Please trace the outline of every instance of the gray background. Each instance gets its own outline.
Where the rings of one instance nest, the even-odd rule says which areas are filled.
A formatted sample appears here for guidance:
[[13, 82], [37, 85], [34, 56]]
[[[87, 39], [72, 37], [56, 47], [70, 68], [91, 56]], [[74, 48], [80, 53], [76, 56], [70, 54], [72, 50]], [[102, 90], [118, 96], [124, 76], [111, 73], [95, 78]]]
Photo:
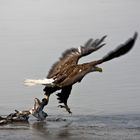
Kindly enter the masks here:
[[[103, 48], [95, 53], [81, 60], [80, 63], [98, 59], [105, 55], [109, 51], [113, 49], [118, 45], [128, 39], [136, 31], [140, 31], [140, 0], [80, 0], [4, 0], [0, 0], [0, 106], [1, 114], [6, 114], [15, 109], [21, 110], [31, 108], [33, 104], [34, 97], [43, 98], [43, 86], [31, 87], [31, 88], [23, 86], [23, 81], [27, 78], [43, 78], [46, 76], [49, 69], [54, 62], [58, 60], [64, 50], [73, 47], [78, 47], [90, 38], [99, 38], [104, 35], [108, 35], [107, 40], [106, 38], [107, 45]], [[140, 69], [140, 42], [139, 37], [134, 48], [129, 54], [120, 58], [101, 65], [103, 69], [103, 73], [92, 73], [86, 76], [81, 83], [73, 86], [73, 90], [68, 103], [74, 114], [115, 114], [140, 113], [140, 77], [139, 73]], [[58, 104], [54, 93], [51, 98], [47, 109], [49, 114], [68, 114], [62, 109], [57, 109]]]

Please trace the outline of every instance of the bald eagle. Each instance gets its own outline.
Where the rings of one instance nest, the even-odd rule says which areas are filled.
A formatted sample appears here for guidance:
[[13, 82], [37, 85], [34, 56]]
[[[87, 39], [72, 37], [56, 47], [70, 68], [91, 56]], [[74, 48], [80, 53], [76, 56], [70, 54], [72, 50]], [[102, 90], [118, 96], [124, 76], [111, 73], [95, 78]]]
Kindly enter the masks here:
[[57, 94], [59, 102], [63, 104], [64, 105], [60, 105], [61, 108], [65, 108], [69, 113], [72, 113], [67, 103], [70, 94], [72, 89], [72, 86], [76, 83], [81, 81], [88, 73], [97, 71], [98, 72], [102, 72], [102, 68], [98, 67], [98, 65], [111, 60], [115, 58], [119, 57], [129, 52], [133, 47], [137, 38], [138, 34], [136, 31], [133, 36], [134, 37], [129, 38], [126, 42], [118, 46], [115, 50], [111, 51], [106, 55], [100, 59], [86, 63], [80, 64], [78, 64], [78, 60], [82, 57], [86, 56], [97, 50], [101, 48], [105, 45], [104, 41], [106, 37], [107, 36], [104, 36], [100, 39], [92, 40], [94, 39], [89, 39], [84, 45], [77, 48], [72, 48], [65, 51], [60, 58], [51, 68], [46, 78], [42, 80], [41, 79], [35, 80], [29, 79], [25, 80], [25, 84], [28, 85], [32, 85], [41, 84], [45, 86], [44, 90], [45, 98], [42, 99], [42, 108], [48, 104], [49, 98], [51, 94], [59, 90], [61, 91]]

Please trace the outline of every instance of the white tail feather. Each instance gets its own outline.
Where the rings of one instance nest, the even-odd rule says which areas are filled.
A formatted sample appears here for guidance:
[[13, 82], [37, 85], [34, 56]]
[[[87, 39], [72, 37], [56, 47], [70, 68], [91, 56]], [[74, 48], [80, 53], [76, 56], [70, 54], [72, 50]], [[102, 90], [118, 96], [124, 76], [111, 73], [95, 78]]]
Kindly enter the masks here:
[[44, 85], [53, 86], [54, 84], [53, 85], [54, 80], [52, 79], [27, 79], [24, 81], [24, 85], [29, 86], [40, 85]]

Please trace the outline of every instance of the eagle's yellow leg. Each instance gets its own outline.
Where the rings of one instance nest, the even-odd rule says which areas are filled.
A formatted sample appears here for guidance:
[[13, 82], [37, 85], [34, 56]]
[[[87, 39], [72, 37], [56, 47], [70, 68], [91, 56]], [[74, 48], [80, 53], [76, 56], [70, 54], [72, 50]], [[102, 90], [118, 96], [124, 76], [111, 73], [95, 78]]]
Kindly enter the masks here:
[[51, 95], [45, 95], [46, 96], [42, 99], [42, 103], [44, 104], [45, 107], [47, 105], [49, 101], [49, 96]]

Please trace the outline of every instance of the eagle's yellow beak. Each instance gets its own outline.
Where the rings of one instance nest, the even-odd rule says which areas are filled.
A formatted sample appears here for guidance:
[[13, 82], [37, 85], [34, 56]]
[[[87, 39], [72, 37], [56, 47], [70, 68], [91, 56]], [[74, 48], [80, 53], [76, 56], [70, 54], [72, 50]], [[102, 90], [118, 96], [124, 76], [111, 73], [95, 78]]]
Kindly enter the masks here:
[[94, 71], [103, 72], [102, 68], [98, 67], [94, 67]]

